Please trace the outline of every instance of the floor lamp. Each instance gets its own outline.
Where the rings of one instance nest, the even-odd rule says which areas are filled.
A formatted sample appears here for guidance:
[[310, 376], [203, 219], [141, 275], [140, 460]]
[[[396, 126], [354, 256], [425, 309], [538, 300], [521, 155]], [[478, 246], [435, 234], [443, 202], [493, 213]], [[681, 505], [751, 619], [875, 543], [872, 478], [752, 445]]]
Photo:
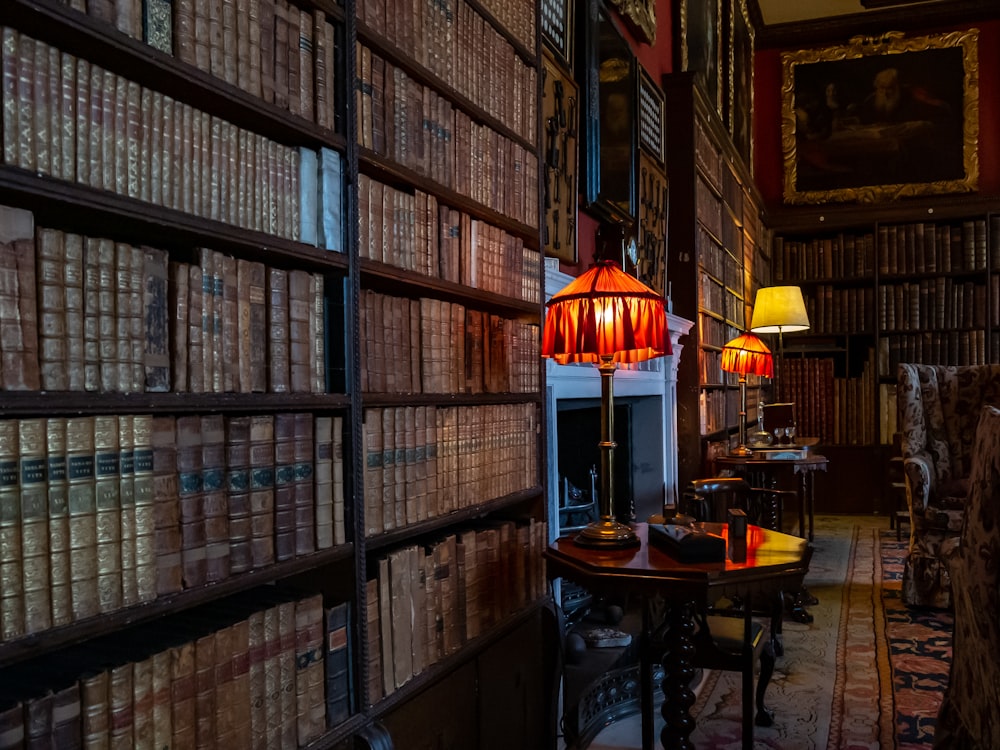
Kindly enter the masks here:
[[777, 364], [774, 368], [775, 374], [775, 401], [779, 401], [783, 398], [782, 387], [782, 373], [784, 357], [783, 346], [783, 333], [803, 331], [809, 329], [810, 325], [801, 290], [798, 286], [773, 286], [759, 289], [756, 295], [750, 328], [753, 333], [778, 333], [778, 349]]
[[664, 298], [622, 270], [613, 260], [599, 262], [552, 297], [548, 303], [541, 349], [542, 356], [552, 358], [559, 364], [578, 363], [596, 363], [601, 374], [601, 418], [599, 518], [580, 531], [575, 538], [576, 543], [590, 547], [623, 547], [640, 543], [633, 529], [615, 519], [614, 501], [613, 379], [618, 363], [634, 363], [670, 354], [672, 350], [667, 326]]
[[727, 372], [733, 372], [739, 374], [740, 399], [739, 446], [730, 453], [734, 456], [749, 457], [753, 452], [747, 445], [747, 413], [746, 378], [748, 374], [769, 377], [773, 377], [773, 360], [771, 352], [761, 339], [752, 333], [744, 333], [725, 344], [722, 351], [721, 369]]

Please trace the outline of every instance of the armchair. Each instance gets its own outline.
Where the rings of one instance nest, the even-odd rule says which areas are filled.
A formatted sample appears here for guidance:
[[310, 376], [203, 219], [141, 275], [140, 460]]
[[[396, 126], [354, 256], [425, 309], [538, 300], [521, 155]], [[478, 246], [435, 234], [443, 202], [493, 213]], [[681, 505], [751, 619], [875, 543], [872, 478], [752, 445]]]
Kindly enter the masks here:
[[943, 558], [957, 546], [966, 510], [974, 435], [983, 404], [1000, 404], [1000, 365], [941, 366], [901, 363], [898, 368], [897, 405], [907, 502], [910, 516], [910, 541], [903, 574], [902, 598], [908, 605], [946, 607], [951, 606], [951, 582]]
[[955, 616], [953, 651], [949, 682], [939, 712], [934, 739], [934, 750], [990, 750], [1000, 747], [1000, 723], [996, 719], [997, 707], [1000, 703], [1000, 661], [995, 657], [1000, 651], [1000, 624], [996, 618], [1000, 607], [1000, 571], [996, 562], [1000, 559], [1000, 410], [988, 405], [982, 411], [976, 431], [966, 515], [960, 544], [946, 559], [951, 576]]

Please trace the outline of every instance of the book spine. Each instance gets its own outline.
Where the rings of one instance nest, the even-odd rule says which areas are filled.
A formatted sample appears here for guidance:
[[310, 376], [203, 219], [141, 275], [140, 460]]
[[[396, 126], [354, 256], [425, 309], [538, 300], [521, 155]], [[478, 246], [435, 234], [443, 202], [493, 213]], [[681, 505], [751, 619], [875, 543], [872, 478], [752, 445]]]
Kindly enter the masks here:
[[289, 310], [288, 273], [281, 269], [267, 268], [267, 345], [269, 358], [268, 381], [270, 393], [289, 393], [290, 368], [289, 333]]
[[222, 415], [205, 415], [200, 418], [202, 461], [202, 498], [204, 513], [205, 543], [205, 570], [207, 582], [221, 581], [230, 575], [229, 513], [225, 469], [225, 423]]
[[275, 476], [275, 432], [274, 415], [258, 415], [251, 417], [250, 450], [251, 481], [250, 488], [251, 530], [251, 549], [254, 568], [259, 568], [275, 562], [275, 544], [274, 540], [275, 524], [275, 498], [274, 494]]
[[171, 747], [173, 738], [173, 715], [171, 697], [171, 652], [167, 648], [156, 652], [152, 657], [152, 748], [158, 748]]
[[314, 481], [313, 490], [315, 502], [315, 547], [319, 550], [331, 548], [334, 544], [333, 455], [333, 417], [317, 415], [315, 421], [313, 472]]
[[289, 413], [276, 414], [274, 420], [274, 524], [275, 556], [276, 560], [286, 560], [295, 557], [296, 524], [295, 511], [295, 489], [294, 484], [295, 464], [294, 460], [295, 444], [294, 421], [296, 415]]
[[134, 705], [133, 701], [134, 683], [134, 674], [133, 663], [130, 662], [113, 667], [110, 671], [109, 688], [109, 721], [110, 725], [109, 740], [109, 747], [113, 750], [125, 750], [135, 747], [134, 740]]
[[298, 746], [302, 747], [318, 737], [325, 731], [326, 704], [324, 686], [324, 633], [322, 595], [315, 595], [295, 602], [295, 688]]
[[316, 512], [314, 488], [314, 416], [307, 412], [294, 413], [293, 461], [294, 465], [293, 485], [294, 493], [295, 523], [295, 555], [300, 556], [312, 553], [316, 550]]
[[176, 432], [176, 422], [174, 417], [157, 416], [153, 418], [151, 428], [153, 513], [155, 568], [155, 591], [158, 596], [180, 591], [183, 587], [181, 555], [182, 544], [181, 537]]
[[170, 649], [170, 674], [171, 678], [170, 691], [172, 710], [172, 747], [194, 748], [196, 744], [196, 733], [197, 719], [196, 704], [195, 645], [193, 641], [189, 641]]
[[226, 481], [228, 489], [229, 521], [229, 542], [230, 570], [234, 574], [251, 570], [253, 563], [251, 543], [250, 472], [250, 416], [233, 416], [226, 420]]
[[143, 352], [143, 388], [149, 392], [166, 392], [170, 390], [171, 376], [170, 341], [170, 309], [168, 305], [168, 279], [169, 259], [165, 251], [145, 246], [142, 250], [143, 256], [142, 317], [141, 322], [144, 333]]
[[136, 533], [134, 467], [134, 419], [132, 415], [118, 415], [119, 478], [119, 493], [120, 511], [119, 515], [120, 555], [122, 578], [122, 604], [126, 606], [134, 604], [138, 601], [138, 595], [136, 573]]
[[81, 698], [83, 747], [88, 748], [110, 748], [111, 719], [110, 714], [110, 674], [107, 670], [84, 677], [81, 681], [80, 686]]
[[24, 619], [25, 633], [33, 633], [48, 629], [52, 623], [52, 611], [50, 591], [48, 512], [47, 491], [46, 428], [44, 419], [17, 419], [19, 457], [20, 509], [21, 525], [20, 534]]
[[178, 499], [180, 511], [181, 561], [184, 588], [190, 588], [202, 585], [206, 582], [206, 550], [205, 521], [203, 497], [203, 475], [201, 424], [199, 416], [183, 416], [176, 419], [176, 452], [178, 479]]
[[350, 634], [349, 617], [349, 602], [343, 602], [326, 610], [326, 640], [325, 671], [326, 707], [326, 722], [328, 727], [334, 727], [347, 719], [353, 713]]
[[17, 420], [0, 420], [0, 542], [0, 630], [0, 634], [5, 641], [23, 635], [25, 631], [25, 607], [24, 602], [22, 529], [21, 516], [19, 459], [19, 433]]
[[121, 533], [120, 459], [118, 425], [118, 417], [114, 415], [99, 415], [94, 417], [94, 473], [95, 485], [98, 605], [101, 613], [112, 612], [123, 605], [122, 581]]
[[334, 544], [346, 544], [345, 498], [344, 479], [344, 454], [343, 431], [343, 417], [336, 416], [333, 423], [333, 508]]

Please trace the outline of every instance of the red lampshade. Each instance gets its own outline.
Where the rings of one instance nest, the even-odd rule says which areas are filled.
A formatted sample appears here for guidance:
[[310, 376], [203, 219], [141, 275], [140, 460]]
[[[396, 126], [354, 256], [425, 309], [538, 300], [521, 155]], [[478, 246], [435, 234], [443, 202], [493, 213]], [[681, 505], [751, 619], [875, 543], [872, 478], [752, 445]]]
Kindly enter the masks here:
[[724, 371], [737, 373], [743, 376], [750, 374], [769, 377], [773, 377], [773, 359], [769, 348], [755, 335], [751, 333], [744, 333], [725, 344], [722, 352], [721, 367]]
[[602, 356], [612, 355], [615, 363], [638, 362], [672, 353], [666, 320], [665, 303], [663, 297], [623, 271], [612, 261], [602, 261], [570, 283], [549, 300], [541, 348], [542, 356], [554, 358], [560, 364], [575, 362], [600, 362]]

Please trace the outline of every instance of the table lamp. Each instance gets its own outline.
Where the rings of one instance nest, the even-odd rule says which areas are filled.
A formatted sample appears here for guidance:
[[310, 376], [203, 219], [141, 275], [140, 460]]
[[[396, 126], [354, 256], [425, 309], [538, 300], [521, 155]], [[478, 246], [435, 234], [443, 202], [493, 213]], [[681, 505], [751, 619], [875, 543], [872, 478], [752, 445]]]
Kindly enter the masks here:
[[751, 321], [750, 330], [754, 333], [777, 333], [779, 341], [775, 383], [775, 400], [781, 400], [782, 395], [781, 382], [781, 371], [783, 367], [783, 333], [803, 331], [809, 329], [810, 325], [801, 290], [798, 286], [776, 286], [762, 288], [757, 291]]
[[664, 298], [622, 270], [614, 261], [604, 260], [571, 282], [549, 300], [540, 353], [560, 364], [577, 363], [597, 363], [601, 376], [601, 415], [599, 519], [585, 527], [574, 537], [577, 544], [590, 547], [620, 547], [639, 544], [632, 527], [615, 520], [614, 504], [613, 378], [618, 363], [635, 363], [672, 353], [667, 324]]
[[773, 377], [773, 359], [770, 351], [760, 338], [751, 333], [744, 333], [725, 344], [722, 351], [721, 369], [727, 372], [734, 372], [739, 375], [740, 397], [740, 421], [739, 446], [730, 453], [734, 456], [748, 457], [752, 455], [752, 450], [747, 447], [747, 425], [746, 376], [750, 374], [769, 377]]

